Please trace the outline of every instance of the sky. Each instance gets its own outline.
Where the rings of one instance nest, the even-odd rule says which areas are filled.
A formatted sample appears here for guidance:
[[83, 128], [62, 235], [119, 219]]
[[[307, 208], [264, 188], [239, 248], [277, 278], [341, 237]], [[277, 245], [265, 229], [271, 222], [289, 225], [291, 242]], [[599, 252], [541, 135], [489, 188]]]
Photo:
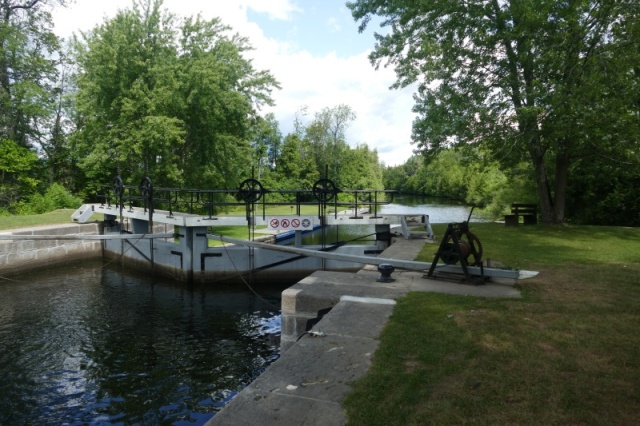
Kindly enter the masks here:
[[[367, 57], [374, 45], [373, 31], [374, 27], [361, 34], [346, 5], [346, 0], [164, 0], [164, 7], [179, 16], [196, 16], [199, 12], [204, 19], [218, 17], [235, 31], [248, 39], [254, 50], [247, 53], [257, 70], [269, 70], [281, 84], [282, 88], [271, 93], [276, 106], [262, 108], [261, 113], [273, 112], [284, 136], [292, 131], [295, 115], [306, 106], [309, 114], [302, 121], [309, 123], [315, 112], [342, 104], [350, 106], [357, 116], [347, 132], [347, 142], [352, 146], [364, 144], [377, 149], [380, 161], [389, 166], [402, 164], [411, 156], [415, 145], [410, 144], [411, 125], [415, 116], [411, 110], [413, 103], [413, 86], [398, 91], [388, 89], [395, 81], [394, 69], [381, 67], [376, 71]], [[67, 39], [71, 34], [89, 30], [115, 15], [119, 9], [130, 8], [133, 0], [77, 0], [68, 7], [55, 9], [53, 15], [56, 34]]]

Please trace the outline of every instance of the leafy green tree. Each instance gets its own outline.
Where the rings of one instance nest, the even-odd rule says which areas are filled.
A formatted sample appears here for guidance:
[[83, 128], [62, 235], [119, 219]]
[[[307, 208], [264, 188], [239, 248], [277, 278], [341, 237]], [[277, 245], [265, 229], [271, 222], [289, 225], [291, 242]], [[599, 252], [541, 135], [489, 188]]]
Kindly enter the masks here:
[[51, 83], [56, 77], [55, 55], [59, 48], [59, 40], [52, 31], [50, 10], [56, 4], [65, 5], [67, 0], [1, 0], [0, 5], [0, 138], [12, 140], [24, 147], [37, 148], [45, 130], [42, 124], [51, 113], [54, 104]]
[[278, 163], [282, 147], [282, 135], [279, 128], [279, 124], [273, 113], [269, 113], [264, 117], [257, 117], [254, 127], [255, 135], [252, 142], [253, 148], [256, 153], [256, 161], [263, 159], [269, 167], [276, 168]]
[[57, 65], [57, 79], [53, 82], [52, 95], [53, 105], [52, 112], [45, 122], [48, 132], [42, 138], [39, 143], [47, 171], [47, 184], [51, 185], [57, 182], [65, 187], [77, 192], [84, 187], [84, 175], [79, 169], [73, 157], [71, 148], [69, 144], [69, 134], [74, 128], [73, 118], [74, 110], [71, 95], [73, 91], [73, 83], [71, 76], [73, 65], [65, 52], [60, 51]]
[[230, 28], [222, 24], [219, 19], [204, 20], [199, 17], [179, 21], [174, 15], [162, 10], [162, 0], [135, 2], [132, 9], [124, 10], [83, 36], [76, 44], [78, 68], [76, 102], [78, 131], [72, 137], [74, 149], [81, 166], [91, 178], [104, 182], [117, 173], [136, 184], [143, 176], [150, 176], [156, 186], [177, 186], [223, 188], [237, 186], [240, 178], [249, 174], [251, 163], [250, 129], [257, 115], [256, 107], [271, 103], [270, 92], [279, 85], [267, 71], [256, 71], [243, 54], [249, 47], [245, 39], [237, 35], [228, 35]]
[[383, 17], [382, 26], [390, 28], [383, 34], [376, 34], [377, 43], [369, 58], [376, 67], [382, 64], [394, 65], [397, 75], [396, 89], [418, 81], [415, 110], [419, 114], [413, 126], [413, 138], [422, 150], [435, 150], [455, 144], [483, 143], [492, 149], [503, 164], [514, 165], [526, 157], [531, 164], [543, 221], [547, 223], [561, 223], [565, 217], [565, 203], [572, 161], [594, 155], [593, 147], [609, 147], [617, 154], [630, 150], [637, 152], [639, 125], [638, 103], [640, 87], [638, 70], [640, 3], [634, 0], [576, 1], [539, 0], [513, 1], [410, 1], [359, 0], [347, 3], [354, 17], [365, 28], [374, 14]]
[[0, 139], [0, 210], [9, 210], [17, 202], [22, 198], [32, 194], [36, 191], [39, 181], [33, 175], [32, 171], [39, 168], [39, 162], [36, 153], [24, 147], [9, 139]]
[[[282, 177], [288, 180], [290, 184], [298, 181], [301, 171], [301, 163], [300, 146], [301, 142], [298, 136], [294, 134], [289, 134], [284, 139], [280, 159], [277, 170]], [[294, 185], [289, 187], [293, 189]]]
[[347, 189], [383, 189], [382, 174], [382, 169], [378, 159], [377, 150], [370, 150], [368, 146], [363, 144], [347, 150], [343, 154], [343, 164], [341, 168], [341, 172], [337, 180], [338, 186]]
[[43, 194], [37, 193], [32, 194], [28, 200], [24, 200], [15, 205], [15, 209], [18, 214], [40, 214], [59, 209], [76, 209], [82, 205], [82, 199], [73, 195], [64, 187], [57, 183], [52, 183]]
[[640, 197], [637, 190], [640, 186], [640, 174], [637, 167], [630, 161], [623, 162], [612, 159], [604, 159], [600, 161], [593, 162], [578, 160], [572, 164], [572, 171], [570, 179], [570, 189], [567, 202], [569, 207], [574, 213], [571, 218], [572, 222], [603, 225], [640, 226]]
[[59, 48], [59, 40], [52, 31], [51, 11], [54, 6], [67, 4], [67, 0], [2, 0], [0, 4], [0, 140], [2, 146], [0, 150], [0, 171], [2, 175], [0, 182], [0, 207], [15, 209], [17, 203], [33, 195], [41, 182], [42, 163], [36, 154], [51, 134], [51, 118], [54, 114], [56, 94], [54, 88], [57, 77], [56, 58]]
[[413, 155], [403, 164], [396, 166], [388, 167], [383, 170], [383, 180], [384, 188], [396, 190], [403, 193], [422, 194], [426, 193], [420, 186], [413, 183], [414, 177], [419, 170], [423, 168], [424, 164], [423, 157], [421, 156]]
[[344, 163], [342, 160], [342, 154], [348, 149], [348, 145], [346, 141], [346, 132], [351, 122], [355, 120], [356, 116], [352, 109], [347, 105], [342, 104], [331, 108], [327, 107], [316, 113], [313, 120], [305, 129], [305, 137], [311, 144], [319, 171], [324, 176], [326, 167], [329, 167], [329, 171], [335, 180], [339, 176], [341, 167]]
[[504, 173], [497, 161], [493, 160], [487, 151], [480, 150], [473, 146], [444, 149], [428, 156], [413, 155], [404, 165], [384, 169], [384, 181], [386, 189], [394, 189], [404, 193], [418, 194], [461, 202], [483, 208], [487, 216], [498, 218], [506, 213], [508, 205], [515, 200], [527, 203], [535, 202], [535, 189], [527, 178], [530, 174], [530, 167], [524, 162]]

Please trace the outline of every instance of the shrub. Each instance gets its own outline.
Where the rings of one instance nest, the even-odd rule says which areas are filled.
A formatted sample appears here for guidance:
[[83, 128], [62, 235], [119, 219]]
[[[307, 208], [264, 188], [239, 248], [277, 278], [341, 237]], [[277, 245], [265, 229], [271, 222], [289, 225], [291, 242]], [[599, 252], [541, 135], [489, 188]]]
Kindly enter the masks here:
[[59, 209], [68, 208], [78, 208], [82, 203], [82, 199], [73, 195], [65, 188], [61, 184], [53, 183], [47, 190], [44, 195], [37, 193], [31, 196], [28, 202], [24, 203], [18, 203], [15, 210], [19, 214], [40, 214]]

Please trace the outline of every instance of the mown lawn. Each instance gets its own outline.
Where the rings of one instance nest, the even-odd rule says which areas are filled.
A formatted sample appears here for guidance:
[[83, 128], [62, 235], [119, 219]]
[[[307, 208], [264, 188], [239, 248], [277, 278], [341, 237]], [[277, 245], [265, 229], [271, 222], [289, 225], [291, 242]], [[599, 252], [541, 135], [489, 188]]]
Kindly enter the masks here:
[[[71, 216], [75, 210], [71, 209], [61, 209], [46, 213], [35, 215], [24, 215], [0, 216], [0, 230], [6, 230], [27, 227], [71, 223]], [[222, 226], [210, 230], [213, 232], [230, 237], [247, 239], [249, 235], [249, 231], [247, 227]], [[266, 228], [266, 226], [257, 226], [255, 232], [256, 237], [264, 235], [261, 230]], [[209, 246], [215, 246], [223, 244], [217, 240], [209, 240]], [[94, 214], [92, 220], [102, 219], [102, 214]], [[270, 212], [269, 214], [284, 214], [286, 213], [274, 213]], [[280, 209], [284, 212], [286, 210]]]
[[71, 223], [71, 216], [75, 210], [73, 209], [61, 209], [42, 214], [26, 215], [0, 216], [0, 230], [4, 230], [27, 227], [47, 225], [56, 224]]
[[[350, 425], [547, 424], [640, 424], [640, 229], [584, 226], [547, 227], [542, 225], [512, 228], [497, 224], [472, 224], [471, 229], [483, 243], [484, 255], [511, 267], [541, 271], [539, 276], [518, 283], [524, 297], [520, 300], [500, 300], [413, 292], [400, 301], [381, 337], [381, 346], [375, 354], [372, 369], [356, 386], [345, 402]], [[421, 260], [431, 261], [436, 248], [428, 245], [420, 255]], [[436, 235], [443, 235], [445, 226], [435, 226]]]

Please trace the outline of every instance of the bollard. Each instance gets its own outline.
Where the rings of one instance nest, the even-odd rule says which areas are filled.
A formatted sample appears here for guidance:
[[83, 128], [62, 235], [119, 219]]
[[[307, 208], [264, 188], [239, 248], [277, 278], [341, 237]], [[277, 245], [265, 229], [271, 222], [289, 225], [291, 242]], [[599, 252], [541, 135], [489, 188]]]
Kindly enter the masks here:
[[391, 279], [391, 274], [395, 269], [392, 265], [388, 264], [380, 264], [377, 268], [381, 275], [377, 278], [376, 282], [386, 282], [384, 283], [396, 281], [394, 280], [396, 279], [392, 278]]

